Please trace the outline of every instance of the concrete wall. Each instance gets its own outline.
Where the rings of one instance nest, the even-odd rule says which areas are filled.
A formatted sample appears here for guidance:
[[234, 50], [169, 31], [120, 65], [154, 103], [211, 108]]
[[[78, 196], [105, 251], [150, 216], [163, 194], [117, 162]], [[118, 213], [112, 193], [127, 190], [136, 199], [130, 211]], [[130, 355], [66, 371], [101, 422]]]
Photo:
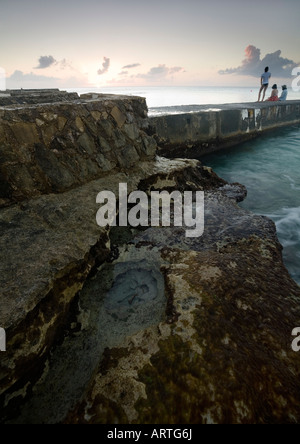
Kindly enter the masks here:
[[[263, 133], [279, 127], [300, 123], [300, 101], [289, 101], [283, 103], [279, 102], [275, 103], [270, 102], [245, 104], [235, 104], [211, 106], [181, 107], [187, 113], [154, 117], [150, 119], [151, 135], [154, 135], [159, 146], [159, 154], [168, 157], [175, 157], [198, 158], [206, 154], [231, 146], [236, 145], [243, 141], [256, 137]], [[169, 112], [173, 111], [168, 107]]]

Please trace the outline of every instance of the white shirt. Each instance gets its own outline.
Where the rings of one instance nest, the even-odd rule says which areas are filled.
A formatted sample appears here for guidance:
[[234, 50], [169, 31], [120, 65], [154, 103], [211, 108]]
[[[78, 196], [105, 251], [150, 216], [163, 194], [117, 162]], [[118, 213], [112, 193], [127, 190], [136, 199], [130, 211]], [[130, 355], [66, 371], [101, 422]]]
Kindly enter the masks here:
[[264, 72], [261, 77], [263, 81], [263, 85], [268, 84], [269, 82], [270, 76], [271, 78], [271, 73], [269, 72]]

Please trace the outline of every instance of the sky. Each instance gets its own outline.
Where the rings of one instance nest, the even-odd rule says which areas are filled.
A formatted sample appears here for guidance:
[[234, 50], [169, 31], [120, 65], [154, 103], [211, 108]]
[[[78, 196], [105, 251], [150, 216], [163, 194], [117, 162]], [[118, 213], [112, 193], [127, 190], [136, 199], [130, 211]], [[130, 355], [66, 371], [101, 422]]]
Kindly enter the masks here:
[[300, 65], [299, 37], [300, 0], [96, 0], [0, 0], [0, 90], [6, 76], [6, 88], [64, 88], [118, 86], [256, 86], [265, 66], [269, 65], [274, 79], [288, 84], [292, 82], [292, 69]]

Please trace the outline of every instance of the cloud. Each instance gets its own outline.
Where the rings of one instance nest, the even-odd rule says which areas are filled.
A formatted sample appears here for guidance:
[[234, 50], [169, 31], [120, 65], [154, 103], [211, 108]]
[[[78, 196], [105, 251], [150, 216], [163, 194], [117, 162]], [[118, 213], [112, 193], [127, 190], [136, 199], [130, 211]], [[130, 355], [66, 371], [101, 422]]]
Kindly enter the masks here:
[[185, 73], [184, 68], [180, 67], [172, 67], [174, 68], [169, 68], [169, 73], [167, 74], [174, 74], [179, 72], [183, 72], [184, 71]]
[[136, 64], [132, 64], [123, 66], [122, 70], [132, 69], [138, 67], [142, 65], [138, 63], [134, 63]]
[[7, 89], [17, 89], [21, 88], [28, 89], [51, 88], [65, 88], [67, 87], [72, 88], [79, 87], [88, 86], [88, 80], [85, 76], [81, 75], [76, 76], [72, 76], [64, 78], [53, 77], [41, 75], [37, 75], [33, 72], [25, 73], [17, 69], [7, 80]]
[[165, 64], [161, 64], [157, 66], [150, 69], [148, 73], [144, 74], [139, 74], [135, 77], [140, 78], [142, 78], [150, 80], [154, 80], [164, 78], [170, 75], [184, 71], [184, 68], [180, 67], [167, 67]]
[[107, 72], [108, 72], [110, 65], [110, 58], [104, 57], [104, 61], [102, 65], [102, 69], [100, 69], [97, 71], [98, 75], [102, 75], [106, 73]]
[[57, 62], [54, 58], [54, 57], [50, 55], [51, 56], [41, 56], [39, 59], [39, 65], [33, 69], [45, 69], [49, 67], [54, 64], [58, 63]]
[[65, 58], [59, 61], [57, 61], [54, 57], [50, 55], [51, 56], [41, 56], [39, 59], [39, 65], [32, 69], [45, 69], [54, 66], [58, 69], [62, 70], [66, 70], [68, 69], [73, 71], [77, 71], [72, 65], [72, 63]]
[[65, 70], [68, 69], [73, 71], [77, 71], [73, 66], [71, 62], [70, 62], [64, 58], [64, 59], [58, 62], [56, 62], [56, 66], [57, 64], [61, 70]]
[[126, 76], [130, 73], [127, 71], [123, 71], [119, 73], [119, 76]]
[[229, 68], [224, 70], [220, 70], [218, 74], [224, 75], [228, 75], [232, 74], [252, 76], [258, 77], [263, 71], [266, 66], [269, 66], [272, 75], [282, 78], [287, 78], [291, 77], [292, 69], [300, 64], [289, 59], [281, 57], [282, 50], [274, 51], [276, 52], [268, 54], [261, 60], [261, 50], [250, 44], [245, 50], [246, 58], [242, 61], [242, 65], [236, 68]]
[[58, 81], [59, 79], [55, 77], [49, 77], [41, 75], [37, 75], [33, 73], [30, 73], [26, 74], [19, 70], [17, 70], [6, 80], [16, 82], [26, 82], [24, 83], [31, 82], [49, 82]]

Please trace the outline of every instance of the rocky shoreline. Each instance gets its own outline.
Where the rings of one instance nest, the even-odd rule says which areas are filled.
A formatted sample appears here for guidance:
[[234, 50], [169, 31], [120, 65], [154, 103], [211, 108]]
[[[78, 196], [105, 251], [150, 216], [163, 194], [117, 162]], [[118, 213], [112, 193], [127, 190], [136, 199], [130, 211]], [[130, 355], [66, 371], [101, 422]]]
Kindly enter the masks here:
[[[238, 184], [229, 185], [197, 161], [156, 157], [157, 144], [147, 133], [148, 122], [146, 101], [142, 98], [93, 95], [63, 101], [52, 92], [52, 103], [8, 105], [0, 107], [0, 218], [1, 292], [0, 325], [7, 332], [7, 352], [0, 354], [0, 423], [165, 423], [298, 423], [300, 419], [299, 386], [300, 354], [293, 352], [291, 331], [300, 323], [300, 288], [290, 277], [282, 261], [281, 249], [273, 222], [243, 210], [236, 204], [247, 196], [245, 188]], [[97, 212], [96, 195], [103, 189], [117, 192], [119, 183], [128, 183], [128, 191], [205, 191], [205, 230], [202, 238], [186, 239], [184, 227], [117, 228], [97, 226], [95, 217]]]

